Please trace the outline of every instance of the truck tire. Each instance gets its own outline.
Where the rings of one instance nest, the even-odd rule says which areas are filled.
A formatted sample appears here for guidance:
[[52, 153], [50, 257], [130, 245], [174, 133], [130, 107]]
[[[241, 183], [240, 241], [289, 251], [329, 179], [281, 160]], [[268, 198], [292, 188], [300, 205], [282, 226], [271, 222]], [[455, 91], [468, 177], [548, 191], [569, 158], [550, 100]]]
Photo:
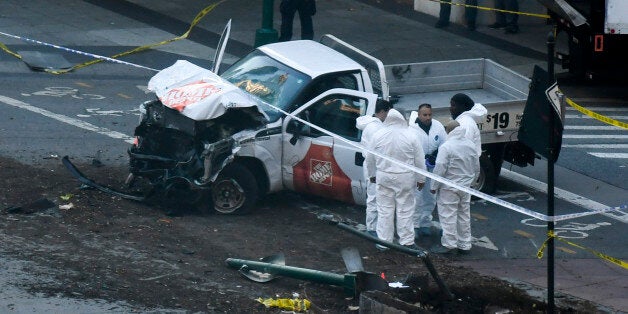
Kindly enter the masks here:
[[255, 177], [245, 166], [237, 163], [232, 163], [223, 169], [216, 180], [213, 184], [211, 190], [211, 197], [213, 210], [221, 214], [244, 214], [250, 211], [254, 206], [258, 198], [259, 192]]
[[490, 158], [484, 154], [480, 158], [480, 173], [478, 178], [472, 186], [475, 189], [487, 194], [490, 194], [494, 192], [496, 188], [497, 175], [496, 174], [495, 168]]

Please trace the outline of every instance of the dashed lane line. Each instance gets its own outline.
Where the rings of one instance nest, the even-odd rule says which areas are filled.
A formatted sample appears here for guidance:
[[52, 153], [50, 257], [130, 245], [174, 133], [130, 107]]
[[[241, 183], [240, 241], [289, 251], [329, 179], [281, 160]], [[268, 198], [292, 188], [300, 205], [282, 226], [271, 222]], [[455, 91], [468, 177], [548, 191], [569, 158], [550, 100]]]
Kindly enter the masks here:
[[601, 130], [608, 131], [621, 130], [621, 129], [615, 126], [592, 126], [572, 125], [567, 125], [563, 128], [566, 130]]
[[579, 148], [598, 149], [624, 149], [628, 148], [628, 144], [563, 144], [562, 147], [565, 148]]
[[6, 96], [0, 95], [0, 102], [4, 103], [11, 106], [27, 110], [54, 119], [63, 123], [94, 132], [116, 139], [121, 139], [130, 144], [133, 144], [133, 138], [125, 134], [105, 128], [94, 125], [84, 121], [59, 114], [37, 107], [33, 106], [29, 104]]
[[[567, 119], [593, 119], [592, 117], [582, 114], [568, 114], [564, 116]], [[628, 116], [622, 115], [611, 115], [606, 117], [617, 120], [628, 120]]]
[[593, 152], [589, 152], [587, 153], [596, 157], [611, 159], [628, 159], [628, 153], [605, 153]]
[[623, 139], [628, 139], [628, 135], [589, 135], [569, 134], [565, 134], [564, 136], [563, 134], [563, 139], [618, 139], [616, 140]]

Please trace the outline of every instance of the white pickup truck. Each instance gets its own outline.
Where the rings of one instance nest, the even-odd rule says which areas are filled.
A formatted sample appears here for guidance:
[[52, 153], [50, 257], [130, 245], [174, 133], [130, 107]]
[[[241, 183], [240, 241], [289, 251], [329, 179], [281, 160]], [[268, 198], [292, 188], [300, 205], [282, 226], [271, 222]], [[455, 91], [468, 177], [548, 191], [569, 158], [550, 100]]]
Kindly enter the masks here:
[[[373, 114], [377, 97], [391, 99], [397, 108], [407, 116], [421, 103], [428, 102], [434, 106], [435, 116], [445, 123], [449, 118], [449, 99], [455, 93], [464, 92], [487, 107], [488, 115], [478, 123], [482, 131], [484, 153], [482, 158], [483, 168], [479, 188], [490, 192], [494, 186], [504, 156], [517, 165], [525, 165], [534, 155], [516, 145], [516, 134], [527, 96], [529, 80], [489, 60], [481, 59], [394, 65], [385, 66], [377, 59], [327, 34], [319, 41], [295, 41], [269, 44], [258, 48], [232, 65], [219, 76], [212, 72], [199, 70], [200, 76], [175, 81], [170, 77], [156, 89], [158, 99], [141, 105], [141, 121], [135, 132], [136, 142], [130, 149], [130, 178], [146, 178], [154, 186], [172, 194], [181, 193], [185, 197], [223, 214], [243, 213], [251, 209], [260, 196], [287, 189], [356, 204], [365, 204], [366, 188], [362, 172], [363, 157], [359, 148], [348, 143], [360, 143], [361, 131], [355, 127], [356, 117]], [[185, 105], [203, 98], [217, 96], [227, 90], [240, 92], [235, 98], [223, 97], [201, 110], [212, 114], [198, 117], [199, 108]], [[186, 99], [174, 105], [166, 95]], [[307, 124], [312, 124], [335, 134], [338, 139]], [[184, 73], [196, 70], [182, 69]]]

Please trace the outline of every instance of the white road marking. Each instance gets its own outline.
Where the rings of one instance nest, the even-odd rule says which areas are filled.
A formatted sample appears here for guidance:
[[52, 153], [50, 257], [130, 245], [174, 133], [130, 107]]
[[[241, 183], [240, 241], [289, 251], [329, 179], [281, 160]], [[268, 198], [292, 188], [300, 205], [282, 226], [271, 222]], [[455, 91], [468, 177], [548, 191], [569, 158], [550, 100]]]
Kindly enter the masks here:
[[602, 158], [619, 159], [628, 159], [628, 153], [604, 153], [592, 152], [588, 152], [588, 154], [598, 157]]
[[490, 239], [486, 236], [481, 236], [483, 237], [479, 238], [472, 237], [471, 241], [473, 246], [483, 247], [492, 250], [498, 251], [498, 249]]
[[564, 133], [563, 138], [572, 139], [628, 139], [628, 135], [587, 135], [569, 134], [565, 134]]
[[[605, 205], [568, 191], [555, 187], [554, 191], [557, 198], [584, 208], [591, 211], [607, 209], [612, 206]], [[547, 184], [543, 182], [530, 178], [518, 173], [502, 168], [501, 171], [501, 176], [538, 191], [546, 193], [547, 191]], [[628, 214], [620, 210], [613, 210], [601, 214], [605, 216], [619, 221], [624, 223], [628, 223]]]
[[572, 125], [568, 125], [564, 127], [564, 129], [569, 130], [618, 130], [622, 130], [621, 128], [614, 126], [588, 126]]
[[0, 95], [0, 102], [15, 107], [28, 110], [70, 125], [107, 136], [116, 139], [121, 139], [131, 144], [133, 143], [133, 137], [127, 135], [122, 133], [88, 123], [81, 120], [72, 118], [43, 109], [31, 105], [12, 98]]
[[602, 149], [624, 149], [628, 148], [628, 144], [565, 144], [561, 146], [564, 148], [570, 147], [577, 148]]
[[[564, 116], [567, 119], [593, 119], [593, 118], [583, 114], [579, 114], [575, 115], [571, 114], [568, 114]], [[612, 119], [619, 120], [628, 120], [628, 116], [606, 116]]]

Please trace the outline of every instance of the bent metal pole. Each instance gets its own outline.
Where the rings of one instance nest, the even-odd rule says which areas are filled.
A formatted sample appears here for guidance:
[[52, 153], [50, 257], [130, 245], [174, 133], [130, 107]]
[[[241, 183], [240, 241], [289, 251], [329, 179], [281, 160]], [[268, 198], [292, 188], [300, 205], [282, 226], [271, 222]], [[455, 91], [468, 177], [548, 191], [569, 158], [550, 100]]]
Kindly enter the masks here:
[[367, 233], [360, 231], [349, 225], [348, 225], [341, 222], [329, 221], [337, 224], [338, 227], [370, 241], [405, 253], [419, 257], [423, 261], [429, 272], [445, 296], [450, 300], [454, 298], [453, 294], [451, 292], [436, 270], [428, 254], [425, 250], [420, 250], [410, 249], [403, 246], [386, 241], [384, 241]]

